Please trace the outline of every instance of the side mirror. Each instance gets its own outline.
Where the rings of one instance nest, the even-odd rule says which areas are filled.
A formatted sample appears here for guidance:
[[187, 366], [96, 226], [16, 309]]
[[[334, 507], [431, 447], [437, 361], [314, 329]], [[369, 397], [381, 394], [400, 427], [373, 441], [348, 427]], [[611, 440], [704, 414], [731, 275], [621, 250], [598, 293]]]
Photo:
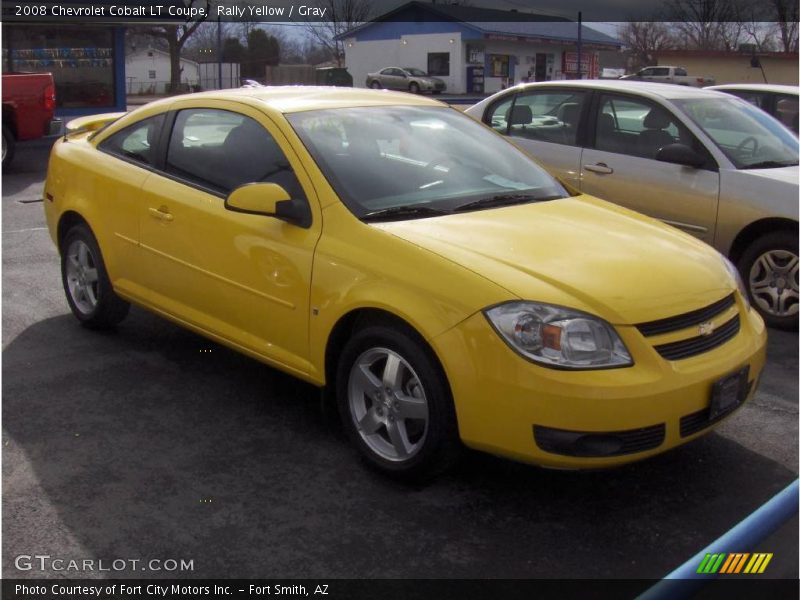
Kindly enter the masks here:
[[304, 228], [311, 227], [311, 214], [307, 201], [300, 199], [291, 199], [288, 192], [280, 185], [272, 183], [253, 183], [243, 185], [233, 190], [225, 200], [225, 208], [233, 212], [274, 217]]
[[706, 160], [703, 156], [685, 144], [676, 143], [663, 146], [656, 155], [656, 160], [664, 162], [677, 164], [694, 168], [698, 168], [705, 164]]

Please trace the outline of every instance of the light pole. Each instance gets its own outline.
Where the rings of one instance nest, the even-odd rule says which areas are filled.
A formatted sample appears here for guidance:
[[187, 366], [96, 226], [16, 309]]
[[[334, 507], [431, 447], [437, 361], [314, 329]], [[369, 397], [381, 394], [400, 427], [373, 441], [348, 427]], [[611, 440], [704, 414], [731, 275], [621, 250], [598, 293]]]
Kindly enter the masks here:
[[582, 79], [582, 13], [580, 10], [578, 13], [578, 24], [577, 47], [577, 79]]
[[217, 45], [218, 79], [218, 89], [223, 89], [222, 84], [222, 59], [222, 27], [221, 14], [218, 18], [217, 39]]

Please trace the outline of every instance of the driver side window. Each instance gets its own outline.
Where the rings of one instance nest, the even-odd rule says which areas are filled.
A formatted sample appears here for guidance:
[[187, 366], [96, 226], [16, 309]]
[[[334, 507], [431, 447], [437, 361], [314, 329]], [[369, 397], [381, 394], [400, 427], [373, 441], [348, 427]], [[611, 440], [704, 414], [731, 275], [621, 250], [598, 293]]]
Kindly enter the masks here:
[[304, 198], [302, 190], [286, 157], [274, 139], [262, 125], [250, 117], [230, 111], [211, 109], [189, 109], [180, 111], [176, 117], [169, 143], [165, 171], [218, 193], [225, 194], [246, 183], [265, 182], [276, 183], [284, 187], [292, 198]]

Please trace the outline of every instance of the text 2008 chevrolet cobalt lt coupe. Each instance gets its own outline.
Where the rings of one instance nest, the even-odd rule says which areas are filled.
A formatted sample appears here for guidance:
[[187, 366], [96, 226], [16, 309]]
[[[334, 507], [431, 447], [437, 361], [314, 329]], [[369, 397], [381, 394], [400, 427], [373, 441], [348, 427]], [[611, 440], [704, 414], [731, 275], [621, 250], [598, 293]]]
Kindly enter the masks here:
[[123, 319], [134, 302], [201, 334], [332, 392], [348, 434], [367, 462], [387, 472], [410, 477], [431, 475], [451, 463], [462, 445], [545, 466], [573, 468], [610, 466], [656, 454], [698, 436], [752, 396], [764, 362], [764, 323], [747, 302], [735, 269], [711, 247], [652, 219], [568, 189], [497, 133], [436, 101], [400, 93], [293, 87], [204, 93], [162, 100], [122, 116], [79, 119], [52, 151], [45, 191], [47, 223], [60, 252], [66, 298], [76, 318], [88, 327], [110, 327]]

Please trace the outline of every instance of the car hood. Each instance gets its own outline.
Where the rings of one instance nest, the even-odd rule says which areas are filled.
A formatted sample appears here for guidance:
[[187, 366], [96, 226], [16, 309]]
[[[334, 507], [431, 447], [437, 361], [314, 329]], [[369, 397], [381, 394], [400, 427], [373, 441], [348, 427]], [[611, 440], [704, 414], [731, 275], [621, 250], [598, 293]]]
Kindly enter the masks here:
[[634, 324], [676, 315], [711, 304], [735, 288], [735, 282], [726, 270], [718, 253], [698, 240], [649, 218], [591, 197], [573, 198], [422, 219], [373, 224], [378, 228], [446, 258], [475, 272], [503, 287], [516, 297], [568, 306], [596, 314], [615, 324]]
[[800, 172], [799, 167], [797, 165], [784, 167], [761, 169], [740, 169], [736, 172], [743, 177], [759, 178], [763, 180], [774, 181], [792, 185], [797, 187], [799, 182]]

